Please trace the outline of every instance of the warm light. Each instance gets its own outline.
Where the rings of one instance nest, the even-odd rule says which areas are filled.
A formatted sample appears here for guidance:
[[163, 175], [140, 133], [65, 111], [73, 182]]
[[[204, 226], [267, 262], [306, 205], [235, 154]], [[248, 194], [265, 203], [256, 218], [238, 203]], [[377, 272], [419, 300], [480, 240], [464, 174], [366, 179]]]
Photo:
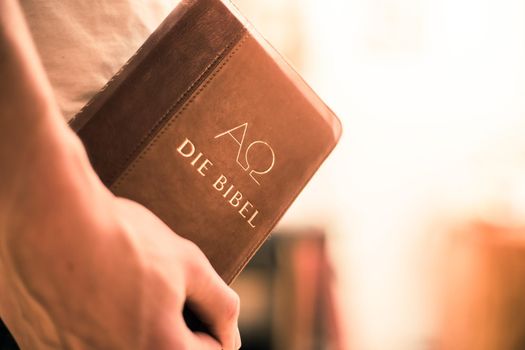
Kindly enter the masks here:
[[[435, 288], [437, 281], [435, 266], [438, 242], [453, 229], [454, 225], [481, 218], [509, 225], [523, 224], [525, 218], [525, 3], [517, 0], [496, 1], [452, 0], [437, 1], [423, 0], [309, 0], [300, 2], [301, 21], [292, 23], [302, 29], [302, 59], [291, 59], [306, 79], [343, 120], [344, 128], [341, 144], [318, 176], [285, 218], [282, 227], [311, 224], [329, 227], [344, 299], [349, 348], [364, 350], [372, 349], [405, 350], [426, 348], [437, 341]], [[283, 52], [289, 49], [279, 31], [265, 31], [259, 26], [264, 34]], [[297, 3], [290, 0], [279, 2], [280, 10], [286, 9], [285, 3]]]

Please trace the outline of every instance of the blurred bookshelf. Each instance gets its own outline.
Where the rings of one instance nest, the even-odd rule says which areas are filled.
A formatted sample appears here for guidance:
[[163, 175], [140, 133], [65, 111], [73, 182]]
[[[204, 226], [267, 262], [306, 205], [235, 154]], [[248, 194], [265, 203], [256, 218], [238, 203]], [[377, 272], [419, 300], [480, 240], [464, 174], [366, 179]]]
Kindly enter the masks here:
[[338, 308], [333, 294], [334, 282], [332, 269], [326, 251], [326, 237], [322, 230], [299, 230], [292, 232], [282, 232], [274, 233], [232, 285], [241, 298], [241, 311], [239, 325], [243, 339], [243, 350], [342, 350], [342, 344], [340, 340], [340, 327], [337, 312]]

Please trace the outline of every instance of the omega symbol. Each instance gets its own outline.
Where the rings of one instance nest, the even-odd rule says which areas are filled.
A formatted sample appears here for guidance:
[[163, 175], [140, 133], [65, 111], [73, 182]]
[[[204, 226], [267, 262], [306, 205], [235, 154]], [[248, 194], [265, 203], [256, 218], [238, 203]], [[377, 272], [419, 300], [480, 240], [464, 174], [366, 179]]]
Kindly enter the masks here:
[[249, 172], [249, 176], [259, 185], [260, 185], [258, 178], [263, 175], [268, 174], [274, 166], [275, 162], [275, 154], [271, 146], [267, 142], [259, 140], [253, 141], [244, 149], [244, 153], [242, 152], [248, 127], [248, 122], [240, 125], [215, 136], [215, 139], [228, 135], [233, 139], [238, 146], [236, 161], [237, 163], [244, 171]]

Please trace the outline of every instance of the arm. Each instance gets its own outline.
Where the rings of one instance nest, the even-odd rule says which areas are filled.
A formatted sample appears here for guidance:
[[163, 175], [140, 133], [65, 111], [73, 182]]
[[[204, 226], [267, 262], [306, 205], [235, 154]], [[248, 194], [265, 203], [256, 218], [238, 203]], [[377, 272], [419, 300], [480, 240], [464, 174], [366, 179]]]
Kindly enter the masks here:
[[[81, 144], [63, 121], [16, 1], [0, 0], [0, 314], [21, 346], [30, 349], [42, 348], [189, 349], [237, 349], [239, 345], [237, 323], [239, 301], [234, 292], [225, 285], [196, 246], [176, 235], [149, 211], [135, 203], [114, 197], [100, 182], [90, 166]], [[182, 309], [185, 302], [189, 303], [209, 325], [219, 341], [203, 334], [193, 334], [186, 326], [182, 317]]]

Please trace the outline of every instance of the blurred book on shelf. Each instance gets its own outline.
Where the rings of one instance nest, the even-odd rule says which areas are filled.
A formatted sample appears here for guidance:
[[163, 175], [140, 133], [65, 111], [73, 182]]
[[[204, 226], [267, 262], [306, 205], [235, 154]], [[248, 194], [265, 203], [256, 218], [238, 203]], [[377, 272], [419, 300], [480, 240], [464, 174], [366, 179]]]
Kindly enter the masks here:
[[337, 302], [333, 294], [335, 282], [327, 254], [324, 233], [318, 230], [299, 230], [295, 232], [280, 232], [273, 235], [233, 284], [233, 288], [239, 293], [242, 301], [240, 324], [244, 350], [343, 350], [342, 346]]
[[525, 348], [525, 227], [517, 228], [502, 227], [484, 223], [475, 223], [454, 234], [448, 248], [449, 254], [444, 268], [443, 320], [441, 330], [441, 349], [454, 350], [466, 349], [489, 350], [520, 350]]

